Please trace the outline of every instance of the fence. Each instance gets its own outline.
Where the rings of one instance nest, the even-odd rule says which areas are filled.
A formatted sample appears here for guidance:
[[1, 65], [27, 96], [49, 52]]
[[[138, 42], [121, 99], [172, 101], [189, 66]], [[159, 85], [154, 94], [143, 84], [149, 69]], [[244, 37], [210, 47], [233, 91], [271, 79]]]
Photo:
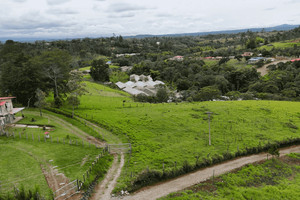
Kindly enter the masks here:
[[130, 153], [132, 152], [132, 148], [130, 143], [124, 143], [120, 144], [108, 144], [108, 152], [111, 153]]
[[63, 200], [67, 199], [71, 197], [79, 192], [79, 185], [78, 180], [75, 180], [62, 187], [54, 192], [54, 198], [55, 196], [54, 200], [58, 200], [59, 199]]
[[11, 132], [12, 133], [6, 132], [2, 132], [4, 133], [0, 133], [0, 136], [6, 136], [7, 138], [18, 139], [24, 139], [28, 141], [37, 142], [44, 142], [62, 144], [74, 145], [78, 146], [82, 145], [84, 147], [88, 147], [90, 148], [94, 146], [96, 148], [104, 148], [101, 146], [96, 144], [92, 144], [88, 142], [84, 142], [83, 140], [73, 140], [66, 138], [52, 137], [50, 134], [48, 137], [45, 135], [43, 136], [31, 134], [26, 133], [26, 134], [17, 133]]

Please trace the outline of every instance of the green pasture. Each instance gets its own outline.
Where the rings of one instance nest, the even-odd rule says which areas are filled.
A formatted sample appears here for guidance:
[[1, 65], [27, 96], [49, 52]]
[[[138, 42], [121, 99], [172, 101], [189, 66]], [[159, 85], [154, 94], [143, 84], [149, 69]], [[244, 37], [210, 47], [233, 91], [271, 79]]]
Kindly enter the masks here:
[[79, 72], [80, 71], [90, 70], [91, 66], [86, 66], [88, 67], [79, 68]]
[[295, 46], [295, 45], [299, 47], [300, 46], [300, 42], [294, 42], [289, 41], [285, 42], [280, 42], [270, 43], [274, 46], [271, 46], [265, 45], [258, 48], [260, 50], [264, 49], [269, 51], [273, 48], [280, 48], [278, 49], [291, 48]]
[[[87, 83], [89, 92], [87, 95], [81, 97], [81, 104], [75, 112], [78, 116], [97, 122], [110, 131], [114, 133], [124, 141], [132, 144], [132, 154], [125, 165], [120, 182], [120, 188], [125, 187], [142, 171], [148, 168], [162, 171], [162, 165], [167, 170], [173, 168], [175, 161], [179, 167], [186, 161], [192, 164], [196, 162], [196, 156], [199, 156], [199, 160], [228, 152], [233, 153], [252, 147], [286, 139], [299, 137], [300, 117], [300, 102], [256, 101], [240, 101], [180, 103], [159, 104], [139, 103], [133, 102], [128, 94], [118, 90], [114, 90], [105, 86], [94, 83]], [[212, 146], [208, 146], [208, 128], [207, 111], [213, 112], [211, 123]], [[65, 105], [62, 109], [68, 112], [72, 110], [71, 106]]]
[[[38, 111], [30, 111], [24, 110], [23, 112], [25, 117], [21, 120], [16, 123], [35, 126], [33, 125], [40, 125], [40, 128], [21, 128], [13, 127], [9, 129], [9, 132], [14, 132], [17, 138], [21, 133], [21, 138], [26, 138], [26, 134], [32, 141], [32, 134], [34, 138], [37, 141], [39, 136], [42, 141], [45, 135], [45, 132], [49, 132], [49, 135], [55, 140], [57, 140], [57, 137], [61, 142], [64, 138], [67, 141], [72, 140], [76, 140], [81, 141], [80, 137], [74, 134], [75, 132], [71, 127], [67, 127], [63, 124], [59, 123], [55, 120], [57, 118], [51, 118], [52, 115], [46, 114], [50, 112], [44, 112], [43, 110], [44, 114], [41, 118]], [[43, 130], [42, 126], [46, 125], [51, 129]], [[34, 121], [31, 120], [34, 119]], [[76, 133], [79, 134], [81, 133]]]
[[[12, 135], [8, 137], [4, 136], [0, 136], [0, 148], [1, 152], [0, 169], [0, 183], [1, 181], [0, 193], [4, 194], [9, 191], [13, 191], [14, 186], [20, 187], [20, 185], [24, 185], [25, 189], [33, 189], [37, 184], [45, 197], [49, 195], [49, 189], [41, 169], [41, 164], [46, 170], [51, 166], [55, 166], [59, 173], [63, 173], [70, 181], [77, 179], [83, 180], [82, 175], [90, 168], [91, 164], [102, 151], [102, 149], [99, 149], [85, 141], [82, 144], [82, 139], [75, 135], [71, 128], [65, 124], [60, 123], [52, 116], [58, 114], [51, 114], [47, 111], [43, 111], [43, 117], [39, 117], [39, 112], [30, 109], [23, 111], [25, 118], [18, 122], [21, 124], [42, 125], [51, 126], [50, 133], [52, 140], [49, 138], [44, 140], [45, 131], [41, 128], [18, 128], [12, 127], [5, 130]], [[88, 127], [84, 126], [79, 122], [72, 119], [68, 119], [69, 122], [81, 129], [92, 135], [92, 131]], [[108, 159], [104, 157], [101, 161], [105, 162], [101, 169], [104, 167], [104, 171], [108, 169], [112, 159]], [[68, 144], [71, 140], [72, 144]], [[15, 137], [11, 134], [14, 133]], [[40, 142], [38, 138], [40, 136]]]
[[298, 158], [291, 158], [282, 161], [275, 159], [269, 160], [262, 164], [256, 165], [250, 165], [246, 166], [234, 173], [230, 173], [217, 177], [216, 176], [213, 182], [212, 179], [191, 187], [183, 191], [170, 194], [166, 197], [160, 198], [162, 200], [166, 200], [170, 199], [175, 200], [209, 199], [213, 200], [222, 199], [241, 199], [239, 200], [253, 199], [270, 200], [268, 199], [279, 200], [283, 199], [290, 200], [298, 199], [300, 195], [300, 176], [299, 155], [298, 153]]
[[35, 185], [38, 185], [45, 196], [50, 192], [40, 166], [41, 164], [46, 169], [51, 165], [52, 167], [57, 166], [58, 172], [63, 174], [71, 181], [72, 181], [78, 178], [82, 181], [82, 175], [88, 170], [92, 163], [100, 153], [102, 149], [97, 149], [93, 146], [89, 147], [87, 144], [85, 147], [60, 143], [59, 145], [55, 142], [51, 143], [50, 141], [45, 142], [43, 141], [40, 142], [15, 138], [16, 139], [1, 137], [0, 141], [2, 154], [0, 164], [0, 174], [1, 186], [0, 193], [4, 193], [8, 191], [12, 191], [14, 186], [24, 185], [26, 189], [33, 189]]

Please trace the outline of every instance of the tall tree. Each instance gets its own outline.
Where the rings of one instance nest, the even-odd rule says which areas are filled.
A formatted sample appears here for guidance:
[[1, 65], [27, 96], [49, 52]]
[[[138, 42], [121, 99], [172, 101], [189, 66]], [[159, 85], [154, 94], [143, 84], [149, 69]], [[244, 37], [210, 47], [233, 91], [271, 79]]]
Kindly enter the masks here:
[[90, 73], [92, 77], [95, 81], [106, 82], [104, 81], [109, 81], [109, 67], [106, 63], [104, 59], [100, 59], [98, 60], [93, 60], [92, 65], [90, 69]]
[[44, 108], [47, 104], [46, 99], [45, 101], [46, 95], [40, 88], [37, 88], [35, 97], [36, 99], [36, 103], [35, 101], [34, 105], [39, 108], [40, 114], [41, 118], [42, 116], [42, 108]]
[[61, 101], [61, 97], [60, 99], [61, 94], [65, 94], [67, 91], [67, 87], [66, 85], [68, 81], [69, 77], [69, 73], [71, 69], [70, 67], [71, 61], [71, 57], [68, 52], [62, 50], [56, 49], [48, 51], [46, 51], [42, 52], [40, 56], [36, 56], [33, 61], [33, 64], [43, 69], [44, 75], [46, 79], [46, 83], [48, 88], [53, 88], [53, 93], [55, 102], [58, 107]]
[[83, 82], [83, 73], [77, 70], [72, 70], [70, 73], [70, 78], [67, 84], [68, 87], [70, 91], [70, 95], [68, 96], [67, 100], [72, 107], [72, 119], [74, 116], [74, 110], [76, 106], [77, 108], [79, 104], [80, 106], [80, 99], [78, 98], [88, 91], [85, 88], [86, 85]]

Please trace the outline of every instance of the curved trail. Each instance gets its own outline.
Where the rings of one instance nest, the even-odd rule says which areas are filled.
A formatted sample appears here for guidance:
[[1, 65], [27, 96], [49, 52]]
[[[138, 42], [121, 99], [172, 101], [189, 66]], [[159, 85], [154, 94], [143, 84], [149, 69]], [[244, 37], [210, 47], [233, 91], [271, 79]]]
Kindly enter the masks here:
[[[124, 164], [124, 156], [121, 152], [120, 161], [119, 163], [118, 160], [118, 155], [116, 154], [114, 155], [114, 159], [113, 163], [111, 167], [105, 176], [104, 180], [99, 183], [96, 187], [95, 189], [95, 193], [92, 198], [92, 199], [96, 200], [101, 199], [110, 199], [113, 190], [121, 173], [121, 170]], [[73, 134], [74, 134], [80, 138], [87, 141], [97, 145], [104, 146], [106, 145], [106, 143], [101, 141], [98, 139], [86, 133], [80, 129], [68, 122], [60, 118], [50, 114], [44, 113], [43, 114], [44, 117], [48, 118], [48, 120], [53, 120], [63, 126], [67, 129]], [[78, 120], [86, 122], [86, 125], [91, 127], [103, 136], [105, 136], [111, 140], [112, 142], [121, 143], [119, 139], [108, 131], [89, 121], [84, 119], [77, 116], [76, 117]], [[33, 114], [38, 114], [39, 116], [39, 112], [29, 111], [27, 112]]]
[[[94, 137], [86, 133], [80, 129], [75, 126], [74, 126], [70, 123], [60, 118], [50, 114], [44, 113], [43, 112], [43, 117], [45, 117], [58, 123], [64, 127], [64, 128], [68, 130], [73, 134], [84, 140], [92, 143], [93, 144], [99, 145], [101, 146], [105, 146], [105, 143]], [[27, 111], [27, 113], [32, 114], [38, 114], [39, 116], [39, 112], [31, 111]]]
[[[153, 200], [167, 195], [173, 192], [176, 192], [206, 180], [212, 177], [213, 173], [217, 176], [241, 167], [247, 164], [253, 163], [267, 159], [267, 153], [262, 153], [254, 155], [239, 158], [219, 164], [187, 174], [177, 178], [161, 183], [155, 184], [157, 185], [147, 187], [138, 191], [130, 196], [124, 197], [121, 199], [128, 200]], [[296, 146], [285, 148], [280, 150], [280, 156], [290, 153], [295, 152], [300, 153], [300, 145]], [[117, 198], [111, 198], [114, 199], [119, 199]]]
[[257, 68], [257, 72], [260, 72], [261, 74], [261, 76], [263, 76], [267, 74], [269, 70], [268, 69], [267, 67], [271, 65], [276, 65], [281, 62], [284, 63], [288, 62], [289, 61], [291, 60], [278, 60], [280, 61], [276, 61], [265, 65], [259, 68]]
[[101, 183], [99, 183], [95, 190], [96, 192], [92, 197], [91, 199], [94, 200], [108, 200], [111, 198], [111, 194], [117, 182], [117, 180], [121, 173], [121, 170], [124, 164], [124, 155], [121, 153], [120, 163], [118, 163], [118, 155], [115, 154], [114, 156], [114, 160], [112, 166], [109, 170], [104, 179]]

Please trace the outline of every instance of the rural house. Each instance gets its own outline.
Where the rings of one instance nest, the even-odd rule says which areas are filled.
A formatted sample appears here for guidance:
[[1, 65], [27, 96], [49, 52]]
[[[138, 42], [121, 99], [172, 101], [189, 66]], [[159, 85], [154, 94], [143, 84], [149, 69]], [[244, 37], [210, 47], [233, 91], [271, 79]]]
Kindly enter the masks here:
[[14, 115], [18, 112], [22, 111], [25, 108], [13, 108], [12, 99], [16, 98], [14, 97], [0, 97], [0, 132], [3, 131], [4, 128], [6, 124], [11, 124], [15, 120], [15, 116]]

